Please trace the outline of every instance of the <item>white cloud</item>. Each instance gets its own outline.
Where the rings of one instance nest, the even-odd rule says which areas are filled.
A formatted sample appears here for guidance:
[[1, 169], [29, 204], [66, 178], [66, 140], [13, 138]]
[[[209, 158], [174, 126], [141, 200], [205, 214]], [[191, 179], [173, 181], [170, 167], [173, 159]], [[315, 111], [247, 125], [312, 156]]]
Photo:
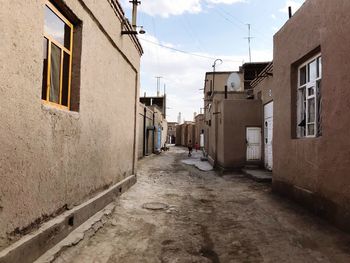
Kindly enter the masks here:
[[[185, 13], [195, 14], [199, 13], [203, 11], [203, 4], [229, 4], [242, 3], [247, 1], [245, 0], [178, 0], [174, 1], [168, 0], [143, 0], [139, 8], [140, 11], [145, 13], [151, 16], [160, 16], [166, 18], [172, 16], [181, 15]], [[129, 0], [123, 0], [122, 4], [124, 8], [130, 8]]]
[[[155, 76], [162, 76], [161, 85], [163, 92], [163, 84], [167, 84], [167, 103], [170, 108], [168, 111], [168, 120], [176, 122], [178, 113], [182, 112], [183, 117], [187, 120], [192, 120], [194, 111], [198, 113], [200, 108], [203, 107], [203, 91], [199, 90], [203, 88], [205, 73], [212, 70], [213, 59], [206, 59], [189, 55], [160, 47], [149, 42], [141, 40], [145, 52], [142, 58], [141, 69], [141, 97], [146, 91], [148, 95], [156, 95], [156, 81]], [[243, 60], [248, 61], [247, 56], [238, 54], [230, 56], [219, 54], [213, 54], [195, 53], [201, 55], [216, 58], [220, 58], [225, 62], [217, 67], [217, 71], [231, 71], [238, 70], [238, 67], [242, 64]], [[254, 61], [268, 61], [272, 59], [272, 53], [269, 51], [259, 51], [253, 50], [252, 54]], [[152, 42], [160, 43], [160, 41], [154, 37], [149, 35], [145, 35], [141, 37]], [[177, 47], [177, 45], [161, 42], [162, 45]]]
[[245, 3], [248, 1], [244, 0], [209, 0], [205, 1], [208, 3], [219, 4], [230, 4], [241, 3]]
[[283, 8], [282, 7], [279, 11], [284, 13], [288, 13], [288, 7], [292, 7], [292, 12], [294, 13], [300, 8], [304, 1], [305, 0], [287, 0]]
[[277, 19], [276, 15], [275, 14], [271, 14], [271, 18], [275, 20], [276, 19]]

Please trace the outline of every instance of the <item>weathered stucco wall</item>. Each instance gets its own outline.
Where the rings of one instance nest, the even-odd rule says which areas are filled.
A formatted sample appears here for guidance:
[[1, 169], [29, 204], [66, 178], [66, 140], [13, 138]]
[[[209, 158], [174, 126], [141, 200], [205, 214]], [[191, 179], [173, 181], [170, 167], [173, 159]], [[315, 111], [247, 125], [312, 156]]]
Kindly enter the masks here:
[[262, 157], [262, 161], [265, 162], [265, 127], [264, 106], [269, 103], [273, 101], [273, 95], [274, 95], [273, 91], [274, 85], [272, 76], [267, 76], [258, 83], [254, 88], [254, 99], [261, 101], [261, 120], [262, 134], [261, 138], [262, 144], [261, 149]]
[[200, 144], [200, 136], [202, 132], [203, 129], [203, 131], [205, 130], [204, 115], [202, 114], [200, 114], [196, 116], [195, 121], [195, 137], [194, 141], [198, 143], [199, 146]]
[[20, 230], [28, 226], [36, 220], [52, 215], [59, 210], [76, 205], [107, 187], [134, 173], [136, 115], [138, 91], [138, 74], [140, 55], [129, 37], [120, 35], [121, 25], [108, 1], [78, 0], [65, 0], [66, 4], [82, 22], [82, 35], [80, 93], [80, 112], [59, 110], [42, 104], [41, 97], [44, 19], [44, 1], [15, 1], [3, 1], [0, 11], [0, 26], [2, 30], [0, 60], [0, 101], [0, 223], [0, 247], [8, 234], [16, 229]]
[[[348, 67], [350, 59], [350, 22], [349, 17], [350, 1], [346, 0], [331, 1], [325, 0], [308, 0], [303, 6], [274, 37], [274, 139], [273, 143], [274, 151], [274, 167], [273, 184], [275, 190], [293, 197], [339, 225], [349, 230], [350, 212], [350, 142], [349, 138], [350, 122], [350, 91], [349, 87], [350, 77]], [[320, 47], [322, 55], [322, 136], [317, 138], [301, 139], [294, 139], [292, 135], [294, 127], [293, 106], [291, 102], [295, 101], [296, 74], [293, 70], [293, 64], [302, 61], [305, 56]]]
[[264, 105], [272, 101], [273, 99], [273, 86], [274, 88], [273, 81], [273, 77], [271, 76], [264, 78], [261, 82], [254, 87], [254, 97], [255, 99], [259, 99], [258, 97], [260, 91], [261, 97], [262, 105]]
[[177, 125], [176, 128], [176, 143], [175, 141], [176, 146], [180, 146], [182, 142], [182, 125]]
[[[246, 127], [261, 127], [261, 102], [257, 100], [226, 100], [222, 102], [220, 111], [222, 112], [221, 120], [221, 136], [218, 137], [218, 145], [220, 146], [218, 154], [218, 161], [219, 165], [226, 169], [243, 167], [247, 163], [246, 158]], [[219, 118], [217, 122], [220, 122]]]
[[[210, 88], [212, 88], [217, 92], [224, 92], [225, 90], [225, 85], [227, 85], [227, 81], [230, 74], [234, 73], [238, 73], [239, 72], [214, 72], [216, 73], [211, 72], [207, 72], [206, 74], [205, 85], [205, 89], [204, 91], [206, 92], [210, 90]], [[244, 89], [244, 83], [243, 74], [241, 73], [239, 73], [241, 80], [241, 84], [240, 89], [242, 92]], [[214, 83], [213, 81], [215, 81], [215, 85]], [[215, 77], [214, 75], [215, 73]]]
[[[147, 107], [143, 104], [139, 103], [138, 122], [138, 143], [137, 141], [138, 149], [138, 158], [142, 158], [144, 155], [144, 150], [146, 155], [152, 153], [153, 151], [153, 143], [152, 139], [153, 135], [152, 136], [153, 132], [154, 131], [147, 129], [153, 126], [153, 111]], [[149, 134], [150, 132], [151, 136]]]

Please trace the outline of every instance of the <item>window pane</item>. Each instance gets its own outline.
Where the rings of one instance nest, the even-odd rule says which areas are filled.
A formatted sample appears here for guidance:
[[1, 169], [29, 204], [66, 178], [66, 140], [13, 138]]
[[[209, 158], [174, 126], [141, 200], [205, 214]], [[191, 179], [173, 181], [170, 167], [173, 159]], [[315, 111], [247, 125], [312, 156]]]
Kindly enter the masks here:
[[321, 81], [318, 81], [317, 85], [317, 89], [316, 94], [317, 92], [317, 135], [320, 136], [322, 135], [322, 103], [321, 86]]
[[60, 74], [61, 54], [61, 49], [55, 45], [53, 43], [51, 46], [51, 60], [50, 81], [50, 101], [55, 103], [59, 103], [60, 81]]
[[301, 68], [299, 73], [300, 75], [300, 86], [304, 85], [306, 82], [306, 66], [302, 68]]
[[44, 27], [45, 33], [49, 34], [52, 37], [57, 41], [68, 49], [70, 49], [70, 34], [71, 28], [58, 17], [49, 7], [45, 6], [45, 25]]
[[320, 57], [317, 59], [318, 61], [317, 65], [318, 63], [318, 71], [317, 74], [318, 72], [317, 76], [319, 77], [322, 77], [322, 57]]
[[315, 124], [308, 124], [307, 128], [308, 126], [308, 136], [312, 136], [315, 135]]
[[314, 87], [309, 87], [308, 90], [308, 96], [311, 96], [315, 94], [314, 89]]
[[308, 123], [313, 122], [315, 122], [315, 98], [313, 98], [308, 100], [308, 116], [307, 121]]
[[309, 76], [308, 80], [309, 82], [315, 80], [317, 77], [317, 61], [315, 60], [309, 64], [309, 72], [308, 76]]
[[298, 90], [298, 94], [297, 111], [297, 133], [298, 137], [303, 137], [305, 136], [306, 120], [306, 89], [304, 88]]
[[64, 51], [63, 63], [63, 67], [62, 86], [62, 105], [67, 106], [68, 106], [68, 99], [69, 85], [69, 81], [70, 63], [70, 56], [65, 52]]
[[44, 39], [43, 46], [43, 68], [42, 85], [42, 98], [43, 100], [47, 100], [47, 78], [48, 72], [47, 74], [48, 66], [48, 41], [45, 37]]

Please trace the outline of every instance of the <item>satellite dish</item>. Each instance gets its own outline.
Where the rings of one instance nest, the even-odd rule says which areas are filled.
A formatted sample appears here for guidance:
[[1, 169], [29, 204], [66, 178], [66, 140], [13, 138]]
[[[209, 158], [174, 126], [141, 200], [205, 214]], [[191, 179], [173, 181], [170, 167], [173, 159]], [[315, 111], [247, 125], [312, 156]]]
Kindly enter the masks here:
[[231, 73], [229, 77], [228, 78], [227, 83], [228, 91], [240, 91], [241, 87], [241, 79], [239, 74], [237, 73]]

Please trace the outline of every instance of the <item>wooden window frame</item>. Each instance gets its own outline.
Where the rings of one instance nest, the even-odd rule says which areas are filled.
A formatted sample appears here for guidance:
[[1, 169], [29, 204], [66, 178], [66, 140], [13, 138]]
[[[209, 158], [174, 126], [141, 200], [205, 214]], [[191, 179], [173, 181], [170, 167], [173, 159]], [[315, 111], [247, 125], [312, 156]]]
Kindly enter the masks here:
[[[302, 103], [304, 104], [305, 120], [305, 134], [301, 134], [301, 130], [298, 126], [300, 121], [297, 116], [297, 138], [315, 138], [319, 136], [318, 125], [319, 115], [320, 113], [318, 107], [318, 85], [322, 79], [322, 54], [318, 52], [318, 54], [309, 59], [298, 67], [297, 100], [297, 115], [299, 115], [300, 111], [301, 104], [300, 100], [301, 98], [300, 94], [303, 94], [304, 89], [305, 96], [301, 99], [303, 99]], [[309, 101], [313, 99], [315, 104], [314, 108], [315, 114], [314, 118], [315, 118], [313, 122], [308, 122], [309, 110]], [[310, 81], [309, 73], [309, 65], [316, 60], [316, 78]], [[300, 72], [303, 67], [307, 68], [306, 69], [306, 82], [301, 85], [301, 76]], [[309, 125], [314, 125], [314, 134], [309, 135]], [[313, 89], [313, 94], [309, 95], [309, 88]], [[321, 60], [320, 69], [319, 66], [319, 58]]]
[[[67, 25], [70, 27], [70, 44], [68, 49], [63, 45], [61, 44], [50, 35], [44, 31], [44, 38], [46, 38], [48, 44], [47, 49], [47, 80], [45, 84], [46, 86], [46, 100], [42, 99], [43, 103], [57, 108], [66, 110], [70, 110], [71, 88], [72, 69], [73, 43], [73, 36], [74, 26], [50, 1], [46, 1], [45, 7], [47, 7], [63, 21]], [[56, 45], [61, 51], [60, 64], [60, 86], [59, 103], [51, 102], [50, 100], [51, 72], [51, 44]], [[64, 54], [70, 55], [69, 56], [68, 84], [67, 105], [68, 106], [62, 105], [62, 86], [63, 70]]]

